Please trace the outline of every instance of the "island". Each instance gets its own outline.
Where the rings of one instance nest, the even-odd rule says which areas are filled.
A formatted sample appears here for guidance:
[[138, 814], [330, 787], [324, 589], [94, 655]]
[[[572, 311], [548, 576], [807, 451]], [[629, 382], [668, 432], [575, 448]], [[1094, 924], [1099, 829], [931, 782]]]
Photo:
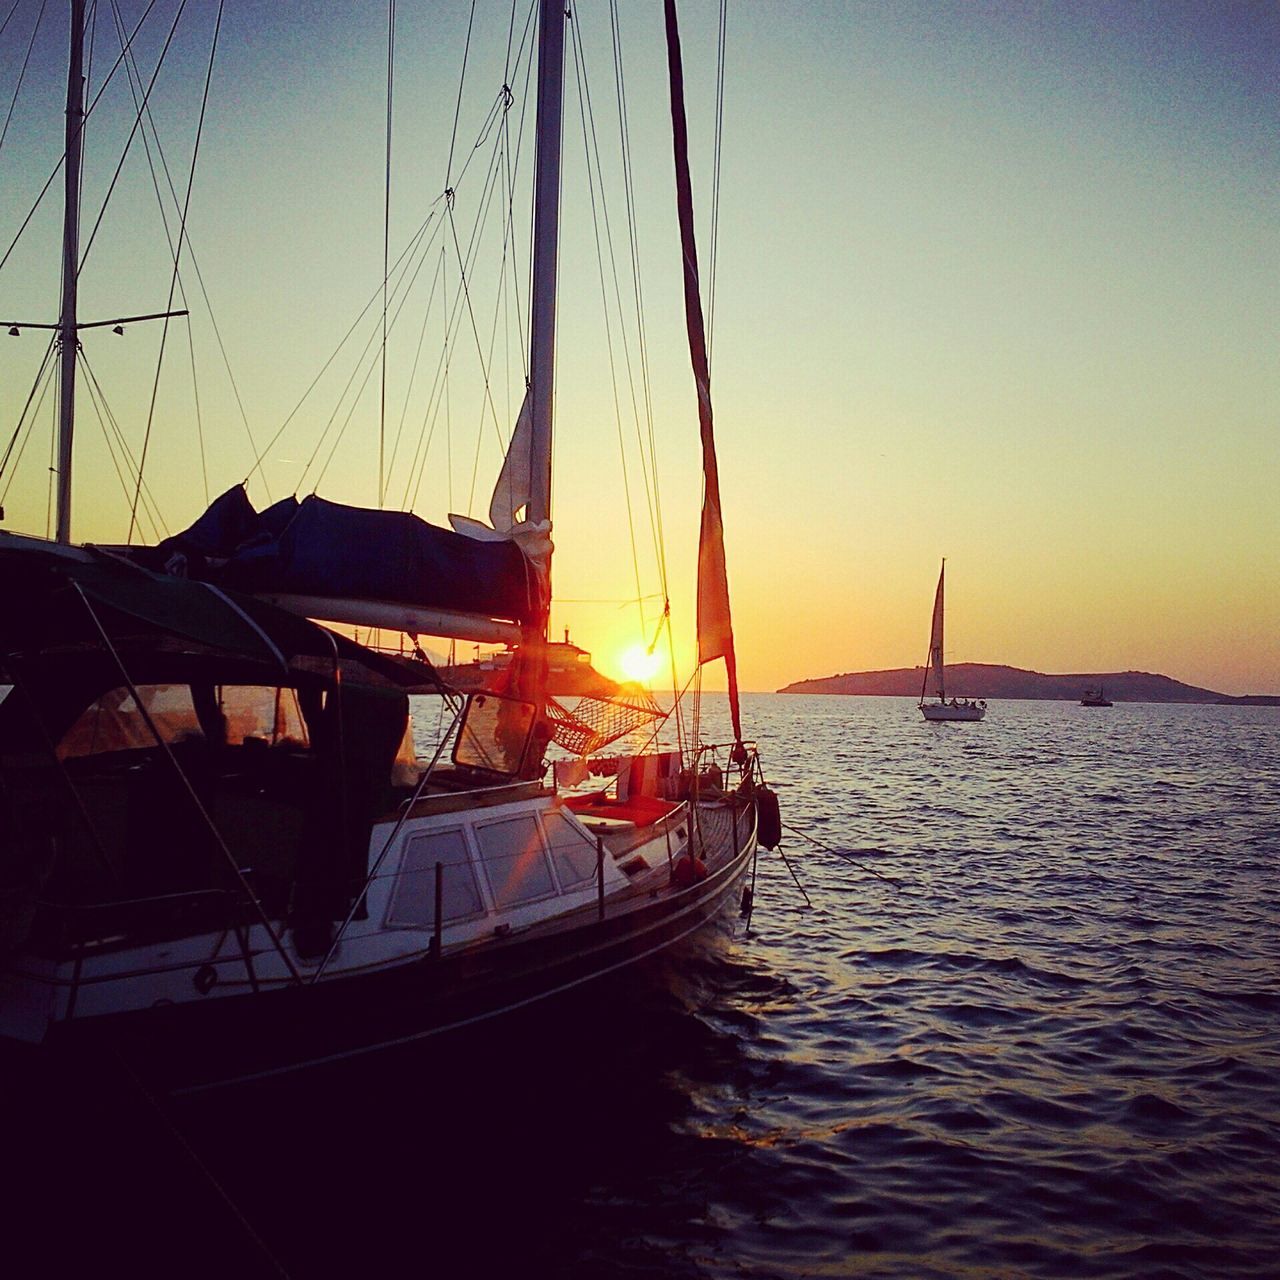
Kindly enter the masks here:
[[[1262, 695], [1232, 696], [1183, 683], [1164, 675], [1137, 671], [1097, 673], [1047, 674], [999, 664], [963, 663], [947, 665], [947, 691], [961, 697], [991, 699], [1079, 700], [1086, 690], [1104, 687], [1107, 697], [1116, 702], [1191, 703], [1280, 706], [1280, 696]], [[785, 694], [829, 694], [919, 697], [925, 671], [918, 667], [850, 673], [797, 681], [776, 691]]]

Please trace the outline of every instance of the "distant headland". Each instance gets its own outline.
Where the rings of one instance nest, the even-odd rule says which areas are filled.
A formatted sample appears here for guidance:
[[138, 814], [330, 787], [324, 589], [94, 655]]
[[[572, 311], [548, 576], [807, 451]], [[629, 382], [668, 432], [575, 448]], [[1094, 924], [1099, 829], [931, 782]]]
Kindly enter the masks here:
[[[962, 663], [947, 665], [946, 673], [948, 692], [960, 697], [991, 699], [1024, 699], [1077, 700], [1089, 689], [1104, 688], [1108, 698], [1118, 702], [1191, 703], [1280, 706], [1280, 696], [1260, 695], [1232, 696], [1185, 684], [1164, 675], [1136, 671], [1053, 675], [996, 664]], [[840, 674], [795, 682], [780, 689], [778, 693], [901, 696], [918, 697], [922, 686], [923, 667]]]

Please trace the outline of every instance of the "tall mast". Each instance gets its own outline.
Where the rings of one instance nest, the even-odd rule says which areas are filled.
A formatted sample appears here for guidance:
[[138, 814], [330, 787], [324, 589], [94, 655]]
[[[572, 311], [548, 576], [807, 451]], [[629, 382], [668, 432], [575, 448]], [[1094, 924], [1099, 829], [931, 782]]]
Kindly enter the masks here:
[[85, 0], [71, 0], [70, 42], [65, 133], [65, 182], [62, 282], [62, 301], [59, 325], [60, 363], [60, 404], [57, 475], [56, 536], [60, 543], [70, 542], [72, 451], [75, 404], [77, 340], [77, 292], [81, 150], [83, 119], [83, 47]]
[[557, 268], [559, 220], [565, 9], [565, 0], [542, 0], [539, 29], [537, 120], [531, 319], [530, 379], [531, 424], [530, 489], [527, 518], [534, 523], [551, 518], [551, 457], [553, 414]]

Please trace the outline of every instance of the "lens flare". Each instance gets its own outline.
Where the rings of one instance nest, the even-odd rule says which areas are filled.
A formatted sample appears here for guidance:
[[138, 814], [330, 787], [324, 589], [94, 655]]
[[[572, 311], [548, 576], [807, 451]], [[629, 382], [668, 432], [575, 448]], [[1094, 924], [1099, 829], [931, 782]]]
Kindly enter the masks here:
[[659, 654], [650, 652], [644, 645], [637, 644], [624, 651], [618, 660], [618, 666], [627, 680], [645, 684], [656, 675], [660, 661]]

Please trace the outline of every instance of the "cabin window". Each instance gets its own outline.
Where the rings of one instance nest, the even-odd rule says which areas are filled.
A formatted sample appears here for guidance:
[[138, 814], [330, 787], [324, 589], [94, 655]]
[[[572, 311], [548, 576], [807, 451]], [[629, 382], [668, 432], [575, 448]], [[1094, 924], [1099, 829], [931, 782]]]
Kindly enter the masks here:
[[396, 878], [386, 922], [392, 926], [433, 928], [435, 920], [435, 866], [442, 863], [442, 920], [446, 923], [459, 921], [483, 914], [484, 906], [461, 828], [413, 835], [407, 840], [399, 874]]
[[500, 910], [554, 895], [556, 890], [536, 819], [531, 813], [476, 826], [476, 833], [485, 869], [496, 905]]
[[[130, 690], [121, 686], [100, 696], [81, 714], [58, 746], [59, 760], [156, 746], [156, 737], [142, 712], [147, 713], [164, 743], [206, 742], [206, 724], [202, 725], [190, 684], [135, 685], [141, 708]], [[273, 744], [287, 742], [304, 748], [310, 743], [295, 689], [257, 686], [206, 686], [207, 707], [215, 704], [225, 726], [223, 742], [234, 747], [251, 740]]]
[[563, 890], [574, 888], [596, 878], [597, 851], [593, 841], [584, 837], [582, 831], [574, 826], [559, 812], [547, 810], [542, 817], [557, 875]]
[[456, 764], [511, 776], [519, 773], [534, 722], [536, 709], [533, 704], [491, 694], [471, 694], [452, 757]]
[[309, 746], [308, 735], [295, 690], [291, 688], [278, 688], [255, 686], [219, 686], [217, 690], [219, 707], [225, 720], [227, 745], [237, 746], [252, 738], [274, 744], [285, 742], [301, 747]]
[[117, 688], [102, 695], [84, 711], [63, 738], [56, 751], [61, 760], [103, 753], [156, 746], [156, 739], [143, 714], [143, 707], [165, 742], [204, 741], [204, 736], [194, 706], [190, 687], [184, 684], [136, 685], [142, 709], [128, 688]]

